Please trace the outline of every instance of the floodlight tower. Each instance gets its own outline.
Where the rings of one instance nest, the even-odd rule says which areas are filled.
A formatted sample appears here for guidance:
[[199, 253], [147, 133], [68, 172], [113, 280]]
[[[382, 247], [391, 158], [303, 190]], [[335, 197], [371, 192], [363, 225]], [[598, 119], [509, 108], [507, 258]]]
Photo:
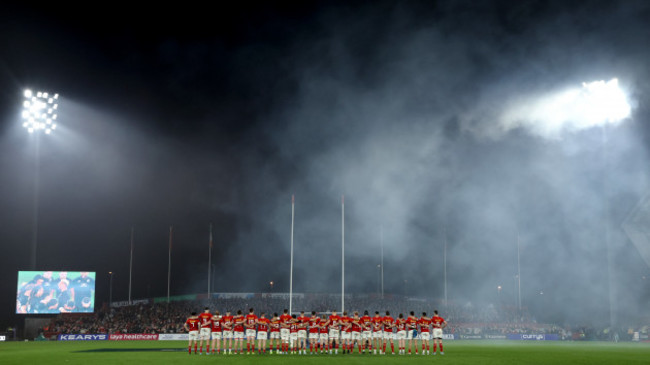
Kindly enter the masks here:
[[609, 185], [607, 177], [609, 164], [608, 157], [608, 127], [617, 125], [631, 115], [631, 107], [623, 90], [619, 86], [617, 78], [608, 81], [598, 81], [583, 83], [581, 96], [577, 105], [579, 112], [580, 121], [585, 127], [600, 126], [602, 131], [602, 149], [603, 183], [604, 227], [604, 237], [607, 256], [610, 326], [615, 326], [617, 322], [616, 282], [614, 275], [613, 249], [611, 239], [611, 215]]
[[33, 219], [30, 266], [32, 270], [36, 270], [37, 261], [36, 263], [38, 240], [39, 191], [40, 149], [40, 136], [41, 132], [50, 135], [57, 127], [56, 123], [59, 95], [41, 91], [33, 92], [29, 89], [24, 91], [23, 109], [22, 112], [23, 126], [28, 132], [34, 136], [35, 160], [34, 171], [35, 175], [34, 184], [33, 211]]

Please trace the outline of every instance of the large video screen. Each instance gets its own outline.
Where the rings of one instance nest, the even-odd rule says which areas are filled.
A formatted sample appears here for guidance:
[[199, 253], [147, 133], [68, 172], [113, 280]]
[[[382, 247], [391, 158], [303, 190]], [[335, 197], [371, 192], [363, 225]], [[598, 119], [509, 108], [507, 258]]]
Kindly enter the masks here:
[[81, 313], [94, 311], [95, 297], [95, 272], [47, 271], [18, 271], [18, 279], [16, 305], [16, 313], [23, 314]]

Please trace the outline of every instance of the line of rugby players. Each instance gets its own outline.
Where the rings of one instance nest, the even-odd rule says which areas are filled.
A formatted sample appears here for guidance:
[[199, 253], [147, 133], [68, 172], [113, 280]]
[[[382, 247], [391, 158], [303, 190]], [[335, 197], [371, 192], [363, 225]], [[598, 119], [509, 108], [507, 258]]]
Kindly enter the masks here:
[[298, 316], [289, 314], [287, 308], [280, 317], [275, 312], [272, 318], [267, 318], [263, 311], [258, 317], [251, 308], [245, 317], [240, 309], [234, 317], [229, 310], [223, 316], [217, 310], [212, 314], [207, 306], [202, 314], [193, 312], [184, 325], [189, 334], [188, 353], [204, 354], [203, 347], [205, 341], [205, 354], [244, 354], [243, 343], [246, 339], [246, 354], [255, 354], [256, 348], [259, 354], [266, 353], [268, 340], [269, 353], [273, 353], [274, 347], [277, 354], [307, 354], [307, 348], [310, 354], [320, 353], [337, 354], [340, 348], [343, 353], [352, 353], [356, 343], [359, 353], [386, 354], [388, 342], [392, 354], [395, 354], [394, 340], [398, 341], [398, 354], [411, 354], [412, 347], [418, 355], [418, 332], [422, 355], [430, 355], [430, 339], [433, 339], [432, 355], [436, 355], [438, 344], [440, 348], [440, 353], [444, 355], [442, 341], [442, 330], [448, 323], [434, 311], [434, 317], [428, 317], [424, 312], [418, 319], [412, 311], [406, 318], [400, 313], [397, 318], [392, 318], [387, 310], [383, 317], [377, 311], [372, 318], [366, 310], [361, 317], [356, 310], [350, 318], [345, 311], [341, 317], [333, 310], [329, 316], [312, 313], [311, 317], [305, 315], [304, 311]]

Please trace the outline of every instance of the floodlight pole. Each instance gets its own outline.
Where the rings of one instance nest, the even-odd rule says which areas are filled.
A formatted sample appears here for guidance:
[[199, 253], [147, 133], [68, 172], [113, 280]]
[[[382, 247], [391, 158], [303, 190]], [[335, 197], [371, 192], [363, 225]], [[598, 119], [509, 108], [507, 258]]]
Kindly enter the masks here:
[[109, 272], [109, 311], [112, 307], [112, 297], [113, 279], [113, 271]]
[[171, 271], [171, 254], [172, 248], [173, 230], [173, 226], [170, 226], [169, 231], [169, 239], [168, 260], [168, 268], [167, 289], [167, 303], [171, 302], [170, 301], [170, 291]]
[[444, 230], [444, 249], [443, 253], [444, 285], [444, 302], [446, 308], [448, 306], [447, 275], [447, 227], [445, 223]]
[[383, 239], [383, 227], [380, 227], [380, 241], [381, 261], [380, 263], [381, 267], [381, 297], [383, 300], [384, 296], [384, 260]]
[[295, 197], [296, 196], [292, 195], [291, 214], [291, 223], [290, 246], [290, 279], [289, 284], [290, 282], [289, 295], [289, 314], [292, 314], [292, 308], [293, 286], [293, 260], [294, 238], [294, 227], [295, 205]]
[[209, 236], [209, 241], [208, 262], [208, 276], [207, 281], [208, 285], [207, 288], [207, 292], [208, 300], [210, 299], [211, 295], [211, 275], [212, 265], [211, 260], [212, 254], [213, 240], [212, 227], [212, 223], [210, 223], [209, 228], [210, 233]]
[[520, 315], [521, 315], [522, 306], [521, 297], [521, 281], [520, 260], [520, 238], [519, 231], [517, 228], [517, 279], [517, 283], [516, 283], [518, 291], [517, 296], [517, 303]]
[[132, 225], [131, 232], [131, 239], [130, 250], [129, 271], [129, 279], [128, 296], [128, 300], [129, 306], [132, 302], [131, 301], [132, 279], [133, 258], [134, 238], [134, 228]]
[[341, 279], [341, 313], [343, 313], [345, 309], [344, 305], [345, 303], [344, 296], [345, 298], [345, 224], [344, 226], [345, 218], [344, 201], [344, 197], [342, 194], [341, 201], [342, 225], [341, 224], [342, 230], [342, 253], [341, 260], [342, 264], [341, 268], [342, 272]]
[[608, 162], [608, 146], [607, 123], [604, 123], [602, 129], [603, 164], [603, 185], [604, 205], [605, 223], [604, 221], [605, 237], [605, 242], [607, 253], [608, 279], [609, 298], [610, 326], [612, 327], [617, 324], [616, 307], [616, 284], [614, 278], [614, 268], [611, 238], [611, 229], [610, 225], [611, 219], [609, 199], [609, 189], [607, 176]]
[[40, 174], [40, 133], [33, 133], [35, 140], [34, 145], [35, 147], [34, 152], [35, 156], [34, 173], [33, 208], [33, 220], [31, 250], [31, 258], [30, 267], [34, 272], [37, 268], [37, 257], [38, 235], [39, 206]]

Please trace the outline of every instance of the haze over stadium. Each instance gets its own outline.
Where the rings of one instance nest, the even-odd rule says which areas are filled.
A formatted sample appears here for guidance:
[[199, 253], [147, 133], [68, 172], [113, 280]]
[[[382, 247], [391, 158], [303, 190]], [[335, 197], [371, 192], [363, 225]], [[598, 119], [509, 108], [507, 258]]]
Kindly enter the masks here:
[[[648, 101], [650, 6], [646, 1], [459, 1], [259, 3], [244, 1], [220, 11], [206, 12], [196, 7], [164, 9], [153, 19], [145, 11], [113, 7], [100, 16], [79, 17], [52, 5], [31, 9], [15, 5], [1, 14], [0, 96], [0, 218], [1, 326], [15, 326], [23, 319], [13, 311], [17, 270], [96, 271], [96, 304], [109, 301], [109, 278], [114, 301], [128, 299], [131, 233], [133, 228], [132, 297], [136, 299], [167, 295], [169, 226], [173, 226], [171, 294], [206, 293], [210, 224], [213, 237], [211, 290], [215, 292], [289, 292], [291, 197], [295, 195], [293, 292], [341, 293], [341, 196], [345, 196], [345, 293], [378, 293], [382, 242], [385, 293], [440, 300], [445, 296], [458, 303], [522, 304], [539, 322], [608, 324], [635, 323], [650, 315], [650, 254], [647, 240], [630, 234], [645, 221], [644, 200], [650, 190]], [[21, 105], [25, 88], [59, 93], [57, 130], [37, 138], [22, 127]], [[37, 181], [37, 255], [31, 268], [35, 181]]]

